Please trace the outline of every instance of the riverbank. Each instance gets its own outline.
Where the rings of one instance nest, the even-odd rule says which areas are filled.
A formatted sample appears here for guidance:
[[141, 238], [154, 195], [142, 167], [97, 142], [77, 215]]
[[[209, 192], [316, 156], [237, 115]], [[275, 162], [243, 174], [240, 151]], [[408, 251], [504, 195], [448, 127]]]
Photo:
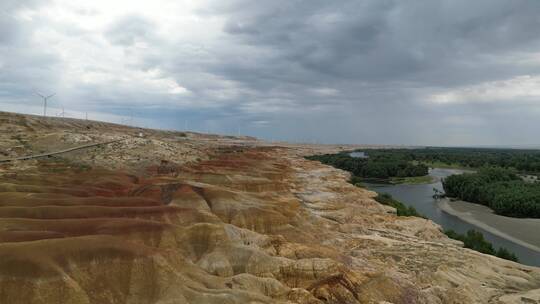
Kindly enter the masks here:
[[[442, 210], [438, 204], [439, 200], [433, 198], [434, 190], [443, 191], [440, 180], [445, 178], [453, 174], [460, 174], [464, 172], [463, 170], [435, 168], [430, 170], [430, 175], [437, 178], [438, 182], [430, 184], [401, 185], [383, 184], [376, 184], [364, 183], [366, 187], [381, 194], [387, 193], [408, 206], [414, 207], [418, 212], [439, 224], [446, 230], [453, 230], [464, 235], [469, 230], [474, 229], [479, 231], [484, 234], [486, 240], [492, 243], [495, 248], [503, 247], [516, 254], [522, 264], [540, 266], [540, 251], [529, 248], [532, 246], [522, 246], [520, 242], [513, 241], [513, 239], [520, 239], [524, 242], [522, 235], [526, 235], [539, 229], [528, 227], [516, 233], [510, 233], [500, 228], [498, 224], [493, 224], [488, 221], [490, 227], [497, 228], [511, 237], [502, 237], [489, 231]], [[530, 243], [535, 246], [540, 247], [537, 243]]]
[[411, 185], [416, 184], [430, 184], [435, 182], [438, 180], [434, 177], [429, 175], [424, 175], [426, 176], [410, 177], [394, 177], [389, 180], [390, 184], [407, 184]]
[[356, 182], [361, 183], [367, 183], [385, 185], [410, 185], [431, 184], [437, 182], [439, 178], [429, 175], [413, 177], [403, 177], [381, 178], [368, 178], [354, 177], [352, 183], [355, 184]]
[[495, 235], [535, 251], [540, 252], [540, 234], [534, 232], [540, 231], [540, 219], [532, 219], [514, 218], [497, 215], [489, 208], [485, 206], [462, 201], [451, 201], [448, 199], [441, 199], [438, 203], [439, 208], [448, 214], [455, 216], [468, 223], [483, 229]]

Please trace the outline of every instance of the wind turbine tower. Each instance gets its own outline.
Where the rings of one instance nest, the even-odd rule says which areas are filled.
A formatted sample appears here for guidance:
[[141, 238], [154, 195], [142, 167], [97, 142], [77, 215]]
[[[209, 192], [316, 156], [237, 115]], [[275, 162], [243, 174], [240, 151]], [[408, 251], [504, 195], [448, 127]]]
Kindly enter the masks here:
[[44, 107], [43, 116], [46, 117], [47, 103], [48, 99], [51, 98], [57, 94], [55, 93], [54, 93], [48, 96], [45, 96], [39, 93], [35, 93], [38, 95], [43, 99], [44, 103]]

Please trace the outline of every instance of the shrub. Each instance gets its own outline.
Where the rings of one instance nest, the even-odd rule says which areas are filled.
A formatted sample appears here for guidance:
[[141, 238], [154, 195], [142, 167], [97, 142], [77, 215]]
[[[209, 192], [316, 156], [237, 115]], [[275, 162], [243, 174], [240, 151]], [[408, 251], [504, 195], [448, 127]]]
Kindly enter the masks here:
[[445, 230], [444, 233], [450, 238], [464, 242], [464, 247], [472, 249], [479, 252], [491, 255], [494, 255], [501, 258], [513, 261], [518, 262], [517, 256], [509, 251], [505, 247], [500, 247], [496, 252], [493, 247], [493, 246], [489, 241], [485, 240], [483, 234], [480, 232], [472, 229], [467, 231], [466, 235], [458, 233], [453, 230]]
[[422, 217], [424, 216], [420, 215], [414, 207], [408, 207], [402, 203], [397, 200], [394, 199], [391, 195], [387, 193], [382, 193], [384, 194], [380, 194], [374, 199], [378, 202], [384, 205], [387, 205], [395, 208], [398, 216], [413, 216]]

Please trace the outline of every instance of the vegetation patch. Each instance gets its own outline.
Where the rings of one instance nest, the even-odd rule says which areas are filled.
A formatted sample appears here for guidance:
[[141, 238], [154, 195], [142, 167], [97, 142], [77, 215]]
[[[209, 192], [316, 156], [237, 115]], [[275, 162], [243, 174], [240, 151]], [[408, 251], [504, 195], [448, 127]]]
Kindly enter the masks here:
[[427, 148], [403, 149], [384, 149], [362, 150], [369, 154], [369, 158], [379, 155], [389, 155], [393, 158], [422, 163], [432, 167], [443, 168], [466, 168], [499, 167], [509, 169], [514, 169], [520, 172], [524, 172], [533, 173], [540, 172], [540, 150], [526, 149], [475, 148], [455, 148], [433, 147], [425, 147]]
[[474, 168], [459, 164], [460, 163], [448, 163], [437, 161], [431, 162], [433, 161], [419, 161], [422, 163], [426, 165], [431, 168], [453, 169], [457, 169], [468, 170], [474, 169]]
[[499, 168], [486, 168], [474, 173], [455, 175], [450, 176], [444, 179], [442, 183], [447, 196], [459, 199], [465, 201], [485, 205], [494, 210], [497, 214], [514, 217], [521, 217], [540, 218], [540, 183], [527, 183], [514, 173], [508, 170]]
[[364, 180], [361, 178], [353, 175], [348, 182], [358, 187], [364, 187], [363, 182]]
[[468, 230], [466, 234], [462, 234], [458, 233], [453, 230], [447, 230], [443, 232], [449, 237], [453, 239], [458, 240], [463, 242], [465, 248], [469, 248], [482, 253], [497, 256], [497, 257], [513, 261], [518, 262], [518, 259], [516, 255], [505, 248], [501, 247], [497, 250], [495, 250], [492, 244], [485, 239], [482, 233], [475, 230]]
[[413, 177], [426, 176], [428, 173], [428, 167], [423, 164], [414, 164], [408, 160], [392, 154], [382, 153], [384, 154], [372, 154], [370, 150], [368, 158], [351, 157], [349, 152], [345, 152], [334, 154], [316, 155], [307, 157], [307, 159], [319, 161], [322, 163], [344, 170], [351, 172], [354, 176], [364, 178], [388, 179], [394, 177]]
[[424, 216], [420, 215], [414, 207], [409, 207], [405, 205], [399, 201], [393, 198], [390, 194], [386, 193], [382, 193], [384, 194], [378, 194], [378, 196], [374, 198], [378, 202], [384, 205], [387, 205], [395, 208], [398, 216], [413, 216], [426, 218]]

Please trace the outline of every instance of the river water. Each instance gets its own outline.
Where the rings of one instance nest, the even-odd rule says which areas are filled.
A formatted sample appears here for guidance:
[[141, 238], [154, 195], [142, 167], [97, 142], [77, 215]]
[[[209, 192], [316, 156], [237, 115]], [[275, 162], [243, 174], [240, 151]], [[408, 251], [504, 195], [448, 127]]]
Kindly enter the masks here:
[[[379, 193], [388, 193], [398, 200], [409, 206], [414, 207], [417, 211], [440, 225], [445, 229], [452, 229], [460, 233], [465, 233], [467, 230], [474, 229], [483, 233], [485, 238], [493, 244], [495, 248], [504, 247], [515, 253], [521, 263], [529, 265], [540, 266], [540, 252], [525, 247], [491, 233], [474, 225], [468, 223], [455, 216], [448, 214], [439, 208], [437, 200], [432, 197], [434, 193], [434, 188], [442, 192], [443, 191], [440, 179], [453, 174], [461, 174], [463, 170], [434, 168], [430, 170], [429, 174], [437, 179], [435, 183], [427, 184], [410, 185], [404, 184], [393, 185], [383, 184], [365, 184], [368, 188]], [[534, 230], [530, 233], [537, 233]]]

